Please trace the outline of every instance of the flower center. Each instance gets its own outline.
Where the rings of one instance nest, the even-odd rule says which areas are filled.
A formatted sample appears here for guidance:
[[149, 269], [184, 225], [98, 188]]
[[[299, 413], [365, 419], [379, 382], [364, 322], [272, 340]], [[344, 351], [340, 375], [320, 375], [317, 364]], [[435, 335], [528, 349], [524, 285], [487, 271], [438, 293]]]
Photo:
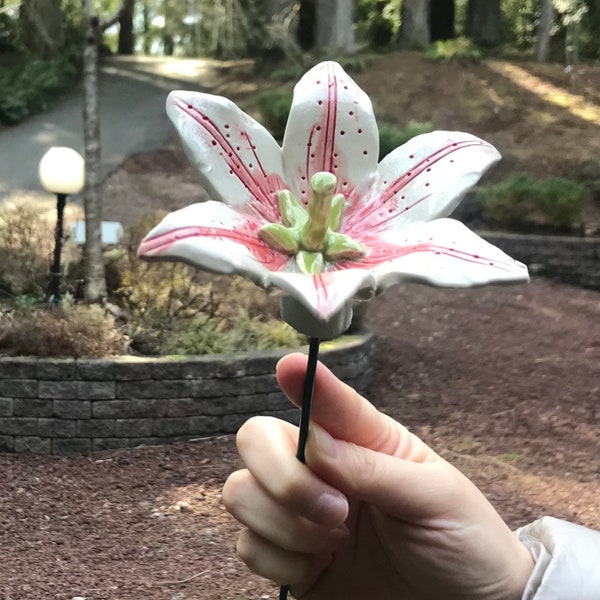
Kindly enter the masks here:
[[295, 256], [297, 264], [301, 272], [311, 275], [319, 274], [323, 269], [325, 262], [362, 257], [365, 253], [365, 248], [350, 237], [338, 232], [342, 221], [345, 199], [342, 194], [334, 194], [337, 182], [336, 176], [328, 172], [314, 173], [310, 180], [311, 192], [306, 210], [287, 189], [279, 192], [279, 206], [282, 223], [270, 223], [259, 229], [258, 234], [260, 238], [276, 250]]

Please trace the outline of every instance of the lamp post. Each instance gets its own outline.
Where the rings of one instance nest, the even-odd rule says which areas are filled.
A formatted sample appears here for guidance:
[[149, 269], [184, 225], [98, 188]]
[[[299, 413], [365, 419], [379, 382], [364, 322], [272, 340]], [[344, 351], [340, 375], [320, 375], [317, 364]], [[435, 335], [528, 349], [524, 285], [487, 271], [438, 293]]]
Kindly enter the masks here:
[[42, 158], [39, 164], [39, 179], [44, 189], [56, 195], [57, 199], [57, 219], [55, 233], [55, 244], [48, 291], [50, 302], [60, 304], [61, 257], [63, 238], [63, 215], [67, 197], [80, 191], [84, 185], [85, 177], [85, 167], [84, 160], [80, 154], [71, 148], [63, 147], [52, 147]]

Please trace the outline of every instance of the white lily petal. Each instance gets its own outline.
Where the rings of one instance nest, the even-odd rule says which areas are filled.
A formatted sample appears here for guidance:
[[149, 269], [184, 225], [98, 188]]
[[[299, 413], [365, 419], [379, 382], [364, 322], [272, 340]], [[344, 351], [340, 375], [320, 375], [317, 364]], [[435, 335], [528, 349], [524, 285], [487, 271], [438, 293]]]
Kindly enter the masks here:
[[442, 287], [460, 287], [477, 286], [495, 283], [526, 282], [529, 278], [526, 266], [510, 257], [498, 248], [482, 239], [457, 220], [450, 219], [439, 219], [410, 226], [401, 232], [386, 231], [381, 235], [365, 235], [360, 240], [369, 250], [363, 259], [347, 264], [349, 268], [363, 267], [371, 270], [378, 289], [384, 289], [394, 284], [404, 282], [417, 282]]
[[264, 286], [269, 271], [282, 268], [290, 261], [288, 256], [274, 250], [258, 238], [257, 230], [265, 222], [247, 217], [219, 202], [209, 201], [202, 203], [198, 203], [168, 214], [160, 223], [145, 236], [138, 250], [139, 257], [146, 260], [165, 260], [185, 262], [195, 267], [221, 273], [234, 273], [243, 275]]
[[431, 220], [449, 215], [470, 188], [475, 185], [485, 171], [500, 159], [500, 154], [493, 146], [470, 134], [459, 132], [436, 131], [431, 133], [416, 136], [384, 158], [379, 166], [375, 183], [361, 205], [349, 209], [345, 224], [345, 232], [352, 236], [358, 231], [371, 230], [400, 229], [408, 224]]
[[306, 204], [310, 193], [309, 180], [314, 173], [322, 171], [333, 173], [338, 178], [337, 193], [342, 193], [351, 204], [361, 198], [374, 178], [378, 159], [379, 135], [370, 99], [338, 64], [333, 62], [323, 62], [308, 71], [295, 86], [292, 105], [283, 141], [283, 160], [286, 177], [295, 196]]
[[266, 129], [226, 98], [202, 93], [185, 91], [174, 91], [169, 94], [167, 101], [167, 113], [178, 131], [185, 151], [192, 164], [197, 168], [202, 184], [212, 198], [219, 200], [247, 214], [276, 222], [279, 216], [277, 193], [285, 187], [282, 178], [283, 172], [281, 150], [277, 143]]
[[350, 301], [360, 288], [367, 287], [374, 287], [374, 281], [370, 271], [362, 269], [348, 269], [344, 270], [334, 270], [313, 276], [309, 276], [299, 273], [281, 271], [269, 274], [267, 278], [268, 283], [286, 292], [298, 300], [313, 314], [319, 319], [327, 321], [338, 312]]

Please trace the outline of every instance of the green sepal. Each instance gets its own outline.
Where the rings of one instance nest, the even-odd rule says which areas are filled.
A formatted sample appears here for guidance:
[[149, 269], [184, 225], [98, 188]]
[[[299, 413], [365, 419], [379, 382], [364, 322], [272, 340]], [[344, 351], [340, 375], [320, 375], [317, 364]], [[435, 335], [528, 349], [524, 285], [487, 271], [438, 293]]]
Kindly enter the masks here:
[[280, 213], [283, 224], [289, 227], [294, 227], [301, 226], [308, 220], [308, 214], [304, 208], [293, 196], [289, 190], [283, 190], [279, 192], [278, 198]]
[[301, 251], [296, 254], [296, 262], [303, 273], [310, 275], [316, 275], [321, 273], [324, 261], [322, 252], [315, 252]]
[[360, 244], [347, 235], [333, 232], [329, 234], [326, 255], [327, 260], [353, 259], [362, 257], [365, 253], [365, 248]]
[[337, 231], [341, 225], [345, 201], [343, 194], [338, 194], [333, 197], [331, 209], [330, 213], [329, 226], [332, 231]]
[[258, 231], [259, 238], [275, 249], [290, 254], [296, 254], [299, 249], [299, 245], [293, 230], [280, 224], [273, 223], [262, 226]]

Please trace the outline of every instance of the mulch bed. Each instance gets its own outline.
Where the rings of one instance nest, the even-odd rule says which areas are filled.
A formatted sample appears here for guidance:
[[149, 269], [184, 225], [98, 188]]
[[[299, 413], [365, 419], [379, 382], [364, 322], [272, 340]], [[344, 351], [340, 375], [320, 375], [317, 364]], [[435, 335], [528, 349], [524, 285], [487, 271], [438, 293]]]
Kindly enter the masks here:
[[[379, 338], [373, 385], [368, 395], [377, 405], [405, 423], [476, 481], [513, 528], [544, 513], [566, 518], [594, 527], [600, 527], [597, 480], [599, 449], [598, 369], [600, 294], [540, 280], [529, 285], [471, 290], [439, 290], [416, 285], [389, 289], [370, 304], [367, 321]], [[0, 455], [0, 542], [1, 552], [0, 599], [5, 600], [131, 600], [254, 599], [278, 597], [274, 586], [251, 575], [234, 554], [237, 525], [220, 504], [220, 489], [228, 474], [239, 467], [233, 436], [169, 446], [71, 457]]]

